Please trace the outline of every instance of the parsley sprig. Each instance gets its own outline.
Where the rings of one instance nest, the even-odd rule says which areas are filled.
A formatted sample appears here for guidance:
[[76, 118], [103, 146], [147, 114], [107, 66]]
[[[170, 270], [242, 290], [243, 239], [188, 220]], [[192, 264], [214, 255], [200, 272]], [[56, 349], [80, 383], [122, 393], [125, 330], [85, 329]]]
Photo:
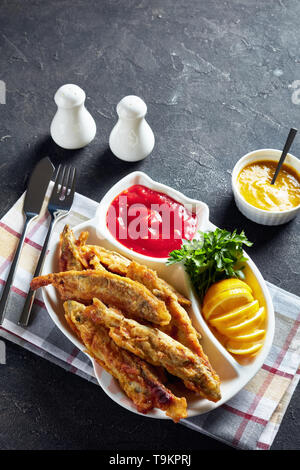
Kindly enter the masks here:
[[235, 229], [231, 234], [231, 232], [217, 228], [214, 232], [199, 232], [199, 237], [190, 241], [184, 239], [181, 249], [172, 251], [169, 255], [167, 264], [183, 263], [185, 267], [186, 271], [189, 275], [199, 297], [201, 304], [205, 294], [211, 284], [220, 280], [233, 277], [244, 278], [243, 269], [244, 267], [242, 263], [247, 260], [243, 252], [243, 244], [249, 247], [253, 244], [248, 240], [243, 230], [239, 235]]

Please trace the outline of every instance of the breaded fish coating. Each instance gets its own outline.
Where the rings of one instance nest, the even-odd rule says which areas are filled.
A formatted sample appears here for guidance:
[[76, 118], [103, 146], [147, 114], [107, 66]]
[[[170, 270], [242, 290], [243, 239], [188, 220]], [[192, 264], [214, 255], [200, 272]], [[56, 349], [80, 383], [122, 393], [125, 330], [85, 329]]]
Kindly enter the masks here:
[[130, 317], [139, 318], [146, 321], [161, 325], [166, 325], [170, 322], [171, 317], [164, 302], [158, 299], [143, 285], [128, 278], [117, 275], [106, 271], [87, 270], [85, 271], [68, 271], [59, 273], [55, 273], [37, 277], [31, 281], [31, 289], [36, 290], [37, 288], [53, 284], [58, 291], [63, 300], [76, 300], [83, 303], [91, 301], [95, 297], [100, 299], [107, 304], [118, 308], [127, 313]]
[[59, 272], [65, 271], [74, 270], [80, 271], [88, 267], [86, 260], [81, 255], [80, 250], [78, 247], [77, 242], [72, 230], [70, 229], [68, 225], [65, 225], [63, 231], [60, 235], [59, 252]]
[[130, 260], [118, 253], [114, 251], [108, 250], [102, 247], [94, 245], [86, 245], [82, 247], [82, 253], [86, 258], [88, 260], [94, 257], [98, 257], [100, 263], [106, 268], [113, 273], [121, 275], [126, 276], [127, 270], [130, 263]]
[[154, 408], [158, 408], [166, 412], [166, 415], [172, 418], [176, 422], [187, 416], [187, 403], [185, 398], [178, 398], [168, 389], [161, 383], [153, 368], [144, 361], [123, 349], [118, 347], [110, 337], [108, 329], [92, 322], [85, 314], [86, 306], [74, 301], [68, 301], [64, 303], [65, 316], [68, 323], [85, 346], [89, 355], [93, 357], [104, 369], [117, 379], [121, 387], [127, 395], [133, 402], [139, 412], [146, 413]]
[[[105, 270], [104, 265], [110, 271], [118, 274], [125, 275], [131, 279], [144, 285], [155, 295], [160, 299], [165, 301], [167, 307], [171, 315], [171, 320], [169, 324], [161, 328], [162, 330], [201, 356], [204, 356], [199, 340], [200, 335], [195, 329], [187, 312], [180, 304], [178, 300], [178, 293], [164, 281], [157, 276], [156, 272], [144, 265], [129, 260], [118, 253], [97, 246], [85, 245], [81, 246], [81, 251], [79, 251], [78, 244], [71, 229], [66, 224], [60, 238], [60, 271], [77, 270], [83, 270], [86, 263], [93, 269], [98, 270]], [[186, 298], [186, 305], [189, 301]]]
[[129, 266], [127, 272], [127, 276], [132, 279], [143, 284], [155, 295], [165, 301], [167, 307], [171, 315], [171, 320], [169, 324], [161, 329], [168, 334], [189, 348], [198, 355], [203, 356], [203, 351], [199, 342], [200, 335], [193, 326], [190, 318], [186, 310], [180, 305], [177, 297], [167, 283], [164, 284], [161, 279], [157, 276], [156, 272], [145, 266], [132, 261]]
[[191, 304], [190, 300], [187, 299], [179, 293], [163, 279], [159, 278], [156, 272], [148, 267], [140, 264], [134, 261], [129, 264], [126, 274], [126, 276], [143, 284], [156, 295], [163, 300], [167, 300], [172, 298], [185, 307], [189, 307]]
[[126, 318], [118, 311], [107, 307], [98, 299], [94, 299], [93, 305], [87, 307], [85, 313], [92, 321], [108, 328], [111, 338], [115, 341], [117, 345], [145, 360], [151, 364], [163, 366], [168, 372], [182, 379], [187, 388], [192, 390], [201, 396], [215, 402], [221, 398], [220, 388], [220, 384], [216, 373], [212, 374], [212, 368], [207, 366], [207, 362], [180, 343], [161, 331], [155, 328], [140, 324], [134, 320]]

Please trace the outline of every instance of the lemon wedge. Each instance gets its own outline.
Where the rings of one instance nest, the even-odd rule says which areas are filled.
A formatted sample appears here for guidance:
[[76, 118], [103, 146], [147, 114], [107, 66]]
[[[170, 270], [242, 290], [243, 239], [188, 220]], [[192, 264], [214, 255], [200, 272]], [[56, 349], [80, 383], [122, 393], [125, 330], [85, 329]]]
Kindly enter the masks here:
[[217, 282], [211, 285], [206, 294], [204, 298], [204, 303], [208, 302], [211, 298], [220, 293], [230, 289], [236, 288], [243, 287], [247, 289], [252, 293], [252, 290], [250, 286], [245, 282], [237, 278], [228, 278], [230, 279], [225, 279]]
[[248, 333], [252, 331], [256, 328], [259, 328], [263, 321], [265, 316], [265, 311], [264, 307], [261, 307], [254, 316], [236, 325], [226, 328], [226, 335], [231, 338], [237, 336], [239, 336], [244, 333]]
[[204, 298], [202, 306], [202, 312], [203, 316], [209, 325], [214, 328], [215, 335], [220, 335], [220, 340], [229, 352], [234, 355], [244, 357], [252, 357], [261, 349], [266, 332], [264, 325], [265, 317], [265, 308], [259, 304], [259, 300], [254, 298], [252, 288], [245, 282], [236, 278], [230, 278], [214, 283], [208, 290]]
[[212, 317], [218, 315], [222, 314], [227, 313], [232, 310], [237, 308], [246, 303], [254, 302], [254, 298], [248, 288], [242, 287], [238, 287], [240, 288], [229, 289], [221, 292], [213, 296], [208, 301], [204, 299], [203, 307], [202, 311], [205, 319], [208, 320]]
[[246, 348], [239, 348], [229, 347], [231, 346], [227, 345], [227, 350], [231, 353], [237, 355], [244, 355], [251, 356], [257, 353], [262, 346], [262, 343], [258, 343]]
[[241, 306], [235, 309], [224, 315], [219, 316], [215, 317], [210, 320], [211, 325], [217, 328], [221, 333], [224, 328], [229, 327], [241, 322], [241, 321], [250, 317], [254, 314], [259, 310], [259, 304], [258, 300], [254, 300], [254, 301]]
[[266, 333], [267, 332], [263, 329], [258, 329], [249, 333], [237, 336], [234, 337], [234, 342], [237, 343], [246, 343], [255, 342], [263, 339]]

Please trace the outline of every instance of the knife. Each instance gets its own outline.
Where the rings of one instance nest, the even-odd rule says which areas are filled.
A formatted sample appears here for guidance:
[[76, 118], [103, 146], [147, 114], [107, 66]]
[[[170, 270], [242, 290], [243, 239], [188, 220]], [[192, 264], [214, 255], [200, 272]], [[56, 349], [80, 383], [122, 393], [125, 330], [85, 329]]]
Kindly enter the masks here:
[[25, 221], [22, 234], [16, 251], [14, 257], [2, 295], [0, 302], [0, 326], [4, 319], [6, 306], [15, 271], [25, 237], [27, 227], [29, 222], [40, 213], [45, 196], [46, 191], [54, 171], [54, 167], [49, 158], [47, 157], [39, 162], [34, 169], [29, 181], [28, 187], [25, 196], [23, 208], [23, 211], [25, 215]]

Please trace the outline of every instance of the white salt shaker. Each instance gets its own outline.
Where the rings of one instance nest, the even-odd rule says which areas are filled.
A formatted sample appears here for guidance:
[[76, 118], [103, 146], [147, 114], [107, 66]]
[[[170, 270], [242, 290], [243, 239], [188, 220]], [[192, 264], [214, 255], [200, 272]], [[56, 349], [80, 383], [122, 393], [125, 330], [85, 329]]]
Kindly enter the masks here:
[[72, 84], [65, 84], [58, 89], [54, 97], [54, 99], [58, 109], [51, 123], [50, 132], [53, 139], [60, 147], [67, 149], [79, 149], [89, 144], [94, 139], [96, 132], [96, 125], [94, 119], [85, 107], [85, 102], [86, 94], [79, 86]]
[[152, 151], [154, 146], [155, 140], [153, 132], [150, 127], [145, 118], [147, 111], [147, 107], [144, 101], [137, 96], [131, 95], [123, 98], [118, 104], [116, 109], [119, 118], [117, 123], [112, 130], [109, 139], [109, 145], [112, 152], [120, 159], [126, 161], [133, 162], [141, 160], [147, 157]]

